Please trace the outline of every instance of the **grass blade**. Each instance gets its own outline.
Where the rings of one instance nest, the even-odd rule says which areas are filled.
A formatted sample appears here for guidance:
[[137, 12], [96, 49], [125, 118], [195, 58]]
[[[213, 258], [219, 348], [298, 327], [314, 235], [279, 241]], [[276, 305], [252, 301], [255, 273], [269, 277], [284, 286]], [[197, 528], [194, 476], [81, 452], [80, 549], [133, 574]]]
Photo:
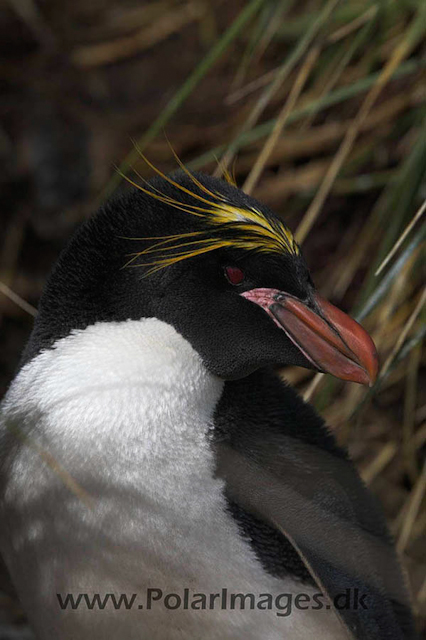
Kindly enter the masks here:
[[[296, 122], [313, 113], [318, 113], [327, 108], [334, 106], [362, 93], [367, 90], [376, 83], [379, 73], [375, 72], [355, 82], [351, 85], [338, 88], [327, 96], [313, 100], [303, 107], [292, 112], [289, 117], [287, 122], [288, 124]], [[239, 134], [233, 142], [233, 147], [237, 151], [267, 136], [272, 130], [276, 123], [276, 117], [270, 120], [257, 126], [250, 131]], [[219, 157], [226, 149], [227, 145], [223, 144], [212, 149], [195, 158], [186, 165], [191, 170], [198, 170]], [[398, 70], [394, 74], [393, 79], [401, 78], [417, 71], [422, 68], [426, 67], [426, 60], [410, 60], [400, 65]]]
[[[138, 147], [143, 150], [149, 142], [151, 142], [166, 125], [179, 108], [185, 101], [213, 65], [221, 56], [251, 18], [266, 0], [252, 0], [243, 10], [219, 40], [195, 69], [175, 94], [160, 114], [147, 131], [138, 142]], [[133, 163], [139, 156], [139, 152], [135, 149], [133, 149], [119, 167], [119, 172], [115, 173], [108, 184], [105, 190], [104, 197], [106, 198], [113, 192], [120, 182], [122, 178], [120, 174], [126, 175]]]

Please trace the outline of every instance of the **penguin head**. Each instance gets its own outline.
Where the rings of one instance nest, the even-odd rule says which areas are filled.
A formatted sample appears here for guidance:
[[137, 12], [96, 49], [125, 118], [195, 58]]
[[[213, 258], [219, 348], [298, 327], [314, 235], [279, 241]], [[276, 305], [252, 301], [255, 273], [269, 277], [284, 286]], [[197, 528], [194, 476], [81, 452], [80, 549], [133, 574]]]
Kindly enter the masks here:
[[377, 372], [377, 355], [370, 337], [357, 323], [317, 294], [302, 254], [289, 229], [266, 207], [225, 181], [179, 170], [176, 174], [156, 178], [114, 198], [79, 229], [60, 257], [48, 281], [40, 303], [38, 318], [24, 358], [28, 359], [76, 329], [82, 329], [94, 323], [157, 318], [172, 325], [197, 351], [209, 371], [226, 380], [241, 378], [264, 366], [292, 364], [328, 372], [344, 379], [364, 383], [373, 381]]

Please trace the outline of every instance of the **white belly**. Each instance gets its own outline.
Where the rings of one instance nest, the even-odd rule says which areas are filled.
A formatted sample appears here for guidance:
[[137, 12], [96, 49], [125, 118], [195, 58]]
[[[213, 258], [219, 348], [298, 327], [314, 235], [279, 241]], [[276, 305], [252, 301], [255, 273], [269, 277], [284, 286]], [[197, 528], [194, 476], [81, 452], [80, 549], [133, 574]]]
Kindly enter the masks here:
[[[224, 383], [207, 372], [195, 350], [171, 327], [153, 318], [137, 322], [98, 324], [58, 342], [55, 349], [43, 352], [21, 371], [4, 401], [2, 425], [4, 444], [18, 442], [18, 451], [2, 462], [8, 473], [1, 507], [6, 525], [1, 535], [2, 550], [23, 603], [40, 640], [122, 640], [267, 640], [338, 639], [347, 637], [332, 611], [294, 608], [294, 596], [302, 592], [312, 597], [312, 590], [289, 579], [277, 580], [264, 571], [226, 509], [222, 480], [214, 479], [214, 461], [209, 442], [212, 416]], [[61, 609], [57, 593], [63, 602], [70, 593], [79, 607]], [[115, 608], [113, 596], [125, 595], [131, 608]], [[241, 607], [242, 597], [235, 594], [247, 594], [244, 611]]]

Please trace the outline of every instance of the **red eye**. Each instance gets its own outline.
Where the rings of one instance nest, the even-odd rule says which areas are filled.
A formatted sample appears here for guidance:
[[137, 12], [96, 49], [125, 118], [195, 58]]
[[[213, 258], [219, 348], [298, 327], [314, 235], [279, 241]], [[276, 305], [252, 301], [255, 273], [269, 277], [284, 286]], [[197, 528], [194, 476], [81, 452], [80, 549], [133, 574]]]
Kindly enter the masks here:
[[233, 267], [229, 266], [225, 268], [225, 273], [228, 280], [231, 284], [236, 285], [241, 284], [241, 283], [244, 279], [244, 274], [242, 270], [237, 267]]

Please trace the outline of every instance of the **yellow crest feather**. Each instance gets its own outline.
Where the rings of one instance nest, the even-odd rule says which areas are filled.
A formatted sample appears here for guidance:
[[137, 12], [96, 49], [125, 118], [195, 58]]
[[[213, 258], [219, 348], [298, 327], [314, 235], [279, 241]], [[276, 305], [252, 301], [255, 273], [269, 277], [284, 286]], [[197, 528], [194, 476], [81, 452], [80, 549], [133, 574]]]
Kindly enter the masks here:
[[[131, 238], [135, 240], [153, 240], [157, 241], [144, 250], [130, 254], [130, 258], [125, 266], [148, 266], [147, 275], [183, 260], [226, 247], [259, 252], [299, 255], [299, 248], [291, 232], [280, 220], [267, 216], [256, 208], [241, 208], [232, 204], [221, 193], [211, 191], [189, 172], [172, 149], [173, 154], [178, 164], [200, 192], [195, 192], [180, 184], [156, 168], [138, 149], [142, 158], [151, 169], [179, 191], [183, 192], [192, 198], [193, 204], [181, 201], [160, 191], [134, 171], [143, 184], [138, 184], [125, 175], [121, 174], [130, 184], [159, 202], [194, 216], [203, 218], [206, 223], [206, 230], [148, 238]], [[140, 262], [145, 256], [149, 262]]]

